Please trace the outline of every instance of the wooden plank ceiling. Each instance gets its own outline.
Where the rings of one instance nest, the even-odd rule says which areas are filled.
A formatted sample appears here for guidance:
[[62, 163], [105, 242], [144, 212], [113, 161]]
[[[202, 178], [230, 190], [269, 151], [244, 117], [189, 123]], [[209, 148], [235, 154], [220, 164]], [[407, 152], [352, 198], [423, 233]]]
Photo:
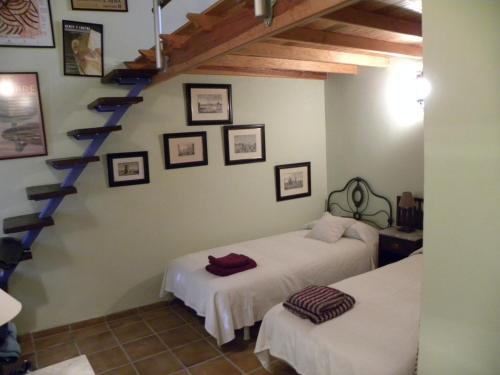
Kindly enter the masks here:
[[[165, 81], [180, 74], [205, 74], [322, 79], [326, 79], [328, 73], [356, 74], [358, 66], [387, 67], [391, 56], [422, 59], [421, 0], [278, 0], [274, 10], [274, 20], [269, 28], [253, 14], [253, 0], [221, 0], [201, 14], [187, 14], [188, 22], [172, 34], [162, 36], [164, 53], [168, 58], [167, 70], [156, 76], [155, 82]], [[125, 63], [131, 68], [154, 68], [155, 54], [153, 49], [139, 51], [141, 55], [134, 61]]]

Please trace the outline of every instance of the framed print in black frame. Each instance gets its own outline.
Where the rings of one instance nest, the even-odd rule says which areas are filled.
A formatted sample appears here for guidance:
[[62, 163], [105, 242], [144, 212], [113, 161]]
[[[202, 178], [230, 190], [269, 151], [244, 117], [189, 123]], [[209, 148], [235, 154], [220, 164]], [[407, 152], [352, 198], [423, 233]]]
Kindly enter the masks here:
[[230, 84], [197, 84], [189, 83], [185, 85], [186, 104], [188, 125], [211, 125], [232, 124], [233, 119], [232, 108], [232, 89]]
[[0, 2], [0, 47], [20, 47], [43, 48], [53, 48], [55, 47], [50, 0], [24, 1], [6, 1], [4, 0]]
[[64, 75], [73, 76], [102, 77], [104, 72], [103, 65], [103, 25], [100, 24], [86, 23], [74, 21], [62, 20], [63, 36], [63, 43]]
[[150, 182], [149, 171], [148, 153], [146, 150], [141, 152], [113, 153], [107, 155], [108, 181], [110, 187], [114, 187], [141, 184], [146, 184]]
[[277, 201], [280, 201], [305, 197], [307, 196], [311, 196], [311, 162], [303, 162], [301, 163], [288, 164], [275, 166], [275, 173], [276, 195]]
[[0, 73], [0, 160], [40, 156], [47, 155], [47, 148], [42, 107], [38, 77], [37, 72], [31, 73]]
[[82, 10], [99, 11], [122, 12], [128, 12], [128, 5], [127, 0], [71, 0], [72, 10]]
[[165, 168], [170, 169], [208, 165], [207, 146], [207, 137], [206, 132], [187, 132], [183, 133], [172, 133], [163, 135], [165, 162]]
[[236, 126], [227, 126], [223, 127], [225, 155], [225, 165], [243, 164], [246, 163], [263, 162], [266, 160], [265, 141], [265, 129], [264, 125], [240, 125]]

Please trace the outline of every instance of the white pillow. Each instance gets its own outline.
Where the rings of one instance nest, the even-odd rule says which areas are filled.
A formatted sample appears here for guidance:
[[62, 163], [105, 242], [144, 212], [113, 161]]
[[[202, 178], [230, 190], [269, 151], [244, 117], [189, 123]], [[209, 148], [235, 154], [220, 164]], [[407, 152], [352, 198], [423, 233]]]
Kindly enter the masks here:
[[374, 245], [378, 244], [379, 233], [376, 229], [369, 225], [360, 221], [356, 221], [352, 226], [348, 227], [344, 234], [345, 237], [354, 238], [362, 241], [368, 244]]
[[356, 220], [352, 219], [333, 216], [330, 213], [326, 212], [313, 226], [310, 232], [306, 236], [306, 237], [326, 242], [331, 243], [338, 241], [342, 236], [348, 227], [356, 223]]

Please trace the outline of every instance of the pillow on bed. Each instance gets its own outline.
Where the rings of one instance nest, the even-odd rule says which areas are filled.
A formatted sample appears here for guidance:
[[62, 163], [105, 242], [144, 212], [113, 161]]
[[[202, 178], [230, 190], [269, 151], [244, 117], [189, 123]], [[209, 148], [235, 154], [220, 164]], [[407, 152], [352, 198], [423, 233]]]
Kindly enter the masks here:
[[314, 225], [311, 230], [306, 236], [306, 237], [330, 243], [336, 242], [341, 238], [348, 227], [356, 223], [356, 220], [348, 218], [344, 218], [330, 215], [327, 211]]
[[361, 221], [357, 221], [345, 231], [344, 236], [347, 237], [357, 239], [369, 244], [378, 244], [379, 235], [378, 230], [371, 226]]

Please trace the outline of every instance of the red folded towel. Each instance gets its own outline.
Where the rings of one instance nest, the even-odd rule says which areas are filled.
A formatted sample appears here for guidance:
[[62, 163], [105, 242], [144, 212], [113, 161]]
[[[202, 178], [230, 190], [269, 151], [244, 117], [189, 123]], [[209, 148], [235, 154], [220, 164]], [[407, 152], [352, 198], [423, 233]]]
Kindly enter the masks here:
[[210, 264], [205, 267], [207, 271], [218, 276], [227, 276], [254, 268], [258, 265], [256, 263], [253, 259], [249, 258], [248, 259], [247, 263], [241, 266], [237, 267], [220, 267], [216, 265], [212, 264]]
[[244, 255], [240, 254], [231, 253], [225, 256], [216, 258], [217, 257], [209, 256], [208, 255], [209, 263], [219, 267], [226, 268], [236, 267], [240, 267], [245, 265], [250, 262], [250, 258]]
[[314, 286], [310, 286], [301, 291], [291, 295], [283, 304], [286, 309], [298, 316], [304, 319], [308, 319], [314, 323], [318, 324], [334, 318], [342, 314], [352, 308], [355, 303], [355, 299], [351, 296], [336, 289], [327, 287]]

